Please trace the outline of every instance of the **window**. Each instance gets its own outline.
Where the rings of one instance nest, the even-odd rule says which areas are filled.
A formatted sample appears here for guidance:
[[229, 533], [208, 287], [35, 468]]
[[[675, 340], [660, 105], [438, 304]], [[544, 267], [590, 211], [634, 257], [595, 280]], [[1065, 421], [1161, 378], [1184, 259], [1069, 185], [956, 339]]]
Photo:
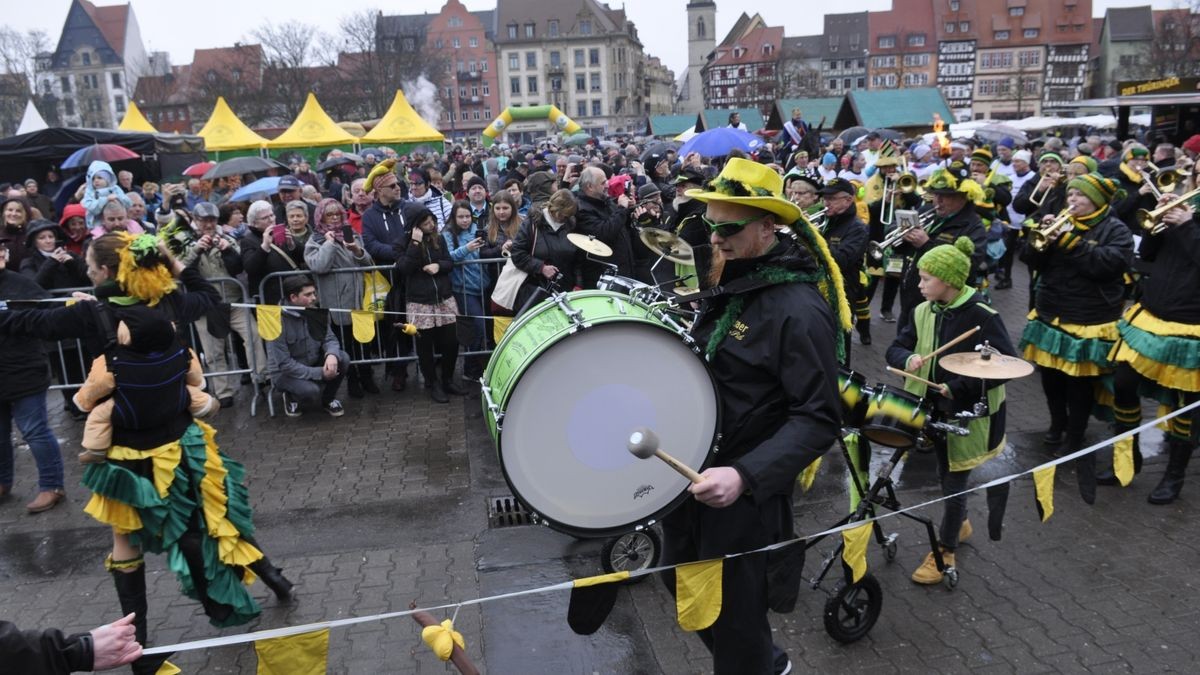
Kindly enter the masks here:
[[849, 78], [844, 78], [842, 83], [842, 87], [845, 89], [850, 89], [851, 87], [851, 79]]
[[579, 24], [579, 31], [581, 35], [588, 36], [592, 35], [592, 24], [590, 20], [581, 20]]
[[462, 74], [466, 69], [466, 63], [461, 60], [457, 62], [457, 68], [456, 73]]
[[174, 122], [175, 118], [175, 115], [174, 110], [168, 110], [167, 113], [167, 118], [169, 122]]
[[538, 78], [535, 76], [531, 76], [527, 78], [527, 94], [534, 94], [538, 93]]
[[575, 81], [576, 85], [575, 90], [578, 92], [582, 92], [586, 90], [586, 78], [584, 74], [577, 74], [575, 77]]
[[525, 52], [526, 69], [536, 69], [537, 65], [537, 52], [533, 51]]
[[435, 48], [439, 50], [444, 48], [444, 41], [440, 38], [435, 41]]
[[959, 22], [959, 32], [965, 33], [970, 31], [970, 22]]
[[1009, 15], [1014, 17], [1019, 16], [1024, 16], [1024, 7], [1018, 7], [1009, 7]]
[[558, 20], [549, 20], [547, 26], [548, 37], [559, 37], [559, 24]]
[[507, 26], [507, 33], [509, 39], [517, 39], [517, 25], [514, 23]]
[[865, 77], [859, 77], [856, 81], [856, 87], [860, 89], [865, 88]]
[[126, 109], [124, 97], [119, 95], [114, 97], [114, 101], [116, 112], [121, 113], [125, 112]]
[[475, 85], [471, 87], [471, 94], [472, 98], [478, 98], [479, 94], [479, 86]]
[[462, 21], [460, 17], [456, 16], [452, 16], [448, 18], [447, 25], [452, 28], [454, 28], [462, 26]]
[[1027, 50], [1019, 52], [1019, 63], [1021, 67], [1036, 66], [1040, 66], [1040, 51], [1032, 50]]
[[994, 31], [994, 39], [998, 41], [1004, 40], [1008, 40], [1010, 34], [1008, 30], [1001, 31]]
[[444, 90], [444, 97], [449, 99], [452, 95], [452, 88], [450, 87], [445, 87]]
[[1119, 58], [1120, 65], [1124, 67], [1129, 67], [1138, 65], [1139, 57], [1137, 54], [1122, 54]]
[[550, 77], [550, 90], [557, 92], [562, 90], [562, 77]]
[[584, 51], [581, 49], [575, 49], [574, 52], [574, 66], [577, 68], [583, 67], [585, 65], [584, 56]]
[[121, 73], [117, 72], [113, 72], [111, 75], [112, 86], [114, 89], [118, 89], [122, 88], [121, 81]]
[[697, 21], [696, 29], [696, 33], [697, 37], [702, 38], [706, 37], [706, 26], [703, 17], [699, 17]]
[[602, 115], [602, 102], [599, 100], [593, 100], [591, 103], [591, 113], [593, 117], [597, 117]]
[[461, 112], [461, 120], [464, 121], [468, 121], [469, 119], [469, 112], [465, 110]]
[[69, 76], [61, 76], [60, 79], [61, 88], [64, 93], [71, 93], [71, 81]]
[[489, 70], [488, 60], [484, 60], [480, 62], [482, 72], [487, 73]]
[[919, 54], [913, 55], [904, 55], [903, 62], [905, 66], [925, 66], [929, 65], [930, 55], [928, 54]]
[[520, 85], [520, 77], [510, 77], [510, 94], [521, 94]]
[[550, 66], [554, 68], [560, 68], [562, 64], [561, 61], [561, 53], [558, 51], [550, 51]]
[[600, 74], [596, 73], [590, 73], [590, 90], [595, 92], [601, 90], [601, 81]]
[[925, 45], [926, 41], [926, 37], [923, 33], [918, 35], [912, 35], [908, 36], [907, 42], [908, 46], [913, 47], [920, 47]]
[[474, 109], [472, 112], [472, 119], [477, 121], [481, 119], [480, 111], [478, 109]]
[[878, 48], [885, 49], [895, 48], [895, 36], [880, 36], [878, 39]]
[[491, 107], [485, 107], [483, 113], [483, 117], [487, 119], [491, 119], [492, 117]]
[[959, 11], [960, 4], [959, 0], [950, 0], [949, 4], [950, 10], [955, 12]]
[[74, 100], [69, 98], [63, 99], [64, 107], [64, 111], [66, 115], [71, 116], [75, 116], [75, 109]]
[[1039, 34], [1039, 29], [1035, 28], [1023, 29], [1023, 37], [1028, 39], [1029, 38], [1037, 38]]
[[955, 32], [956, 25], [951, 22], [946, 22], [944, 25], [944, 32], [951, 34]]
[[460, 38], [456, 37], [452, 39], [452, 45], [454, 49], [458, 49], [461, 48], [461, 43]]
[[508, 66], [509, 70], [518, 70], [520, 67], [519, 54], [515, 52], [508, 53]]
[[473, 60], [468, 62], [468, 70], [471, 74], [475, 74], [477, 70], [476, 61]]
[[459, 97], [462, 98], [466, 98], [467, 94], [467, 91], [465, 86], [460, 86], [459, 89]]
[[865, 61], [862, 59], [858, 59], [856, 62], [856, 68], [861, 69], [865, 68]]
[[873, 58], [873, 67], [878, 68], [894, 68], [896, 64], [896, 60], [895, 56], [878, 56]]
[[473, 48], [477, 48], [479, 45], [477, 37], [469, 37], [469, 47]]
[[597, 48], [589, 49], [588, 55], [588, 59], [589, 65], [596, 66], [600, 65], [600, 50]]
[[490, 96], [490, 84], [485, 82], [482, 86], [482, 94], [485, 98]]
[[91, 65], [91, 54], [88, 52], [84, 52], [81, 56], [83, 65], [88, 66], [86, 65]]
[[587, 116], [587, 105], [586, 101], [577, 101], [577, 117], [581, 118]]
[[837, 90], [838, 80], [834, 79], [830, 79], [828, 83], [828, 89], [833, 90]]
[[535, 37], [535, 24], [531, 22], [525, 24], [524, 29], [524, 36], [527, 38], [531, 38]]

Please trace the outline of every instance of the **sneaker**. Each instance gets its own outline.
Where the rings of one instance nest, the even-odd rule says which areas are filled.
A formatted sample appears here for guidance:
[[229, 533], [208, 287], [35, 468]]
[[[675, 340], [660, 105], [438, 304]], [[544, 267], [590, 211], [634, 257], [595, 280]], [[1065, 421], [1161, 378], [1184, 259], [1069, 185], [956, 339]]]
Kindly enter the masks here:
[[299, 402], [291, 399], [287, 393], [282, 393], [284, 415], [288, 417], [298, 417], [302, 415]]
[[880, 313], [880, 318], [886, 323], [896, 323], [896, 319], [892, 311], [884, 311]]
[[[929, 585], [937, 584], [942, 582], [944, 576], [943, 572], [938, 570], [932, 551], [926, 555], [923, 562], [914, 572], [911, 577], [912, 581], [918, 584]], [[950, 551], [943, 550], [942, 555], [944, 567], [948, 568], [955, 565], [955, 554]]]
[[339, 417], [344, 415], [344, 409], [340, 401], [335, 399], [324, 405], [325, 412], [334, 417]]
[[792, 663], [789, 658], [781, 671], [779, 671], [777, 675], [789, 675], [792, 671]]

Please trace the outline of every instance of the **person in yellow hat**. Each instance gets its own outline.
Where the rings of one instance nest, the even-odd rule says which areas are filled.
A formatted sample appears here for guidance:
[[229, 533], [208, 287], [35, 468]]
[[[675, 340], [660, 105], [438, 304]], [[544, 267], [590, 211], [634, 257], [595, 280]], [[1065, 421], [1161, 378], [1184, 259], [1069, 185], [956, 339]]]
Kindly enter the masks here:
[[[714, 259], [706, 285], [708, 290], [692, 332], [712, 369], [722, 403], [721, 450], [701, 481], [688, 488], [693, 496], [664, 518], [664, 557], [668, 564], [686, 563], [754, 549], [787, 539], [792, 533], [792, 491], [798, 475], [836, 441], [840, 427], [840, 403], [837, 392], [838, 359], [851, 321], [839, 270], [822, 238], [802, 215], [800, 208], [783, 197], [783, 178], [766, 166], [735, 157], [704, 189], [689, 190], [686, 195], [707, 205], [702, 218], [709, 230]], [[713, 655], [715, 673], [782, 673], [791, 669], [787, 655], [774, 646], [766, 610], [791, 611], [798, 595], [803, 555], [802, 546], [789, 546], [769, 555], [742, 556], [723, 561], [722, 611], [713, 625], [699, 633]], [[775, 230], [784, 224], [793, 231], [795, 238]], [[667, 587], [674, 591], [674, 572], [667, 572]]]

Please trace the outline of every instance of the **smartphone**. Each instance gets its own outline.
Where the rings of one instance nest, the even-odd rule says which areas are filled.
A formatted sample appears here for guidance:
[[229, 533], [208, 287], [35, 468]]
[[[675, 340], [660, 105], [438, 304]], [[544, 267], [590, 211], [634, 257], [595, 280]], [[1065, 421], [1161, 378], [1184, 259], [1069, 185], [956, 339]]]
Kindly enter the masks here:
[[272, 236], [274, 244], [277, 246], [282, 246], [286, 244], [286, 226], [281, 225], [274, 227]]
[[344, 225], [341, 229], [342, 230], [343, 238], [345, 242], [355, 242], [355, 233], [352, 227], [348, 225]]

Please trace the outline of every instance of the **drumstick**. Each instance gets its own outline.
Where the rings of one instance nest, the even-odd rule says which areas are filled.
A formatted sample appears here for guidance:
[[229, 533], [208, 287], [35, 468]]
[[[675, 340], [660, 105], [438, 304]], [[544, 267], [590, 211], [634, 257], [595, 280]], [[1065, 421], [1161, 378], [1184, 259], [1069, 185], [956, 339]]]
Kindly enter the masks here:
[[922, 383], [939, 390], [943, 388], [943, 385], [931, 381], [911, 373], [888, 366], [887, 365], [886, 370], [893, 373]]
[[637, 429], [631, 434], [627, 445], [630, 452], [638, 458], [646, 459], [655, 455], [693, 483], [699, 483], [703, 481], [703, 477], [689, 467], [659, 448], [659, 440], [654, 432], [644, 427]]
[[923, 361], [927, 361], [966, 339], [982, 328], [979, 326], [975, 326], [957, 337], [953, 339], [927, 355], [921, 357]]

